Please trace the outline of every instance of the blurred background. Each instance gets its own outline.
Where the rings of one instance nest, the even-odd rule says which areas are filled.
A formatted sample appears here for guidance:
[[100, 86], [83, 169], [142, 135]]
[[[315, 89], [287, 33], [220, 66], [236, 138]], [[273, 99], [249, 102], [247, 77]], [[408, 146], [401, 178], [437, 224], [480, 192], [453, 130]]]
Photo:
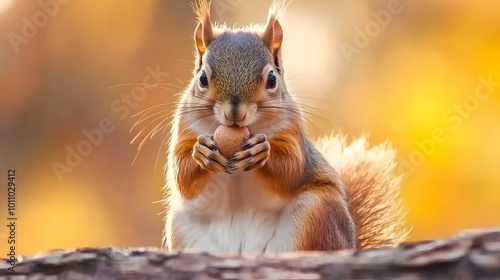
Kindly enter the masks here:
[[[165, 142], [168, 137], [167, 123], [178, 95], [190, 80], [193, 63], [195, 18], [187, 0], [102, 1], [98, 0], [0, 0], [0, 175], [0, 224], [7, 223], [7, 168], [15, 168], [17, 172], [17, 254], [31, 254], [50, 249], [89, 246], [160, 246], [163, 227], [162, 187], [164, 182]], [[372, 145], [389, 140], [398, 151], [399, 171], [405, 175], [402, 194], [408, 213], [407, 223], [414, 228], [409, 240], [445, 237], [463, 229], [500, 226], [500, 39], [500, 1], [325, 0], [308, 1], [296, 0], [289, 6], [283, 22], [284, 32], [283, 55], [287, 81], [308, 113], [308, 132], [314, 140], [335, 130], [346, 133], [352, 138], [368, 133]], [[265, 21], [270, 0], [213, 0], [212, 14], [213, 20], [239, 26]], [[8, 246], [5, 226], [0, 226], [0, 252], [3, 256]], [[141, 115], [135, 116], [149, 107], [156, 115], [132, 128]], [[148, 133], [156, 128], [157, 133], [152, 139]], [[140, 84], [159, 84], [147, 88]]]

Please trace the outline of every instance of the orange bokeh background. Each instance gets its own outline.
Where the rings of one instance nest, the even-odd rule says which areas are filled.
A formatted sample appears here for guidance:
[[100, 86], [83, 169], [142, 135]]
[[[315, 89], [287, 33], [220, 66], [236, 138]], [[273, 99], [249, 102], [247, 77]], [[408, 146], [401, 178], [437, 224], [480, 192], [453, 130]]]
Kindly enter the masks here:
[[[162, 187], [164, 182], [165, 144], [168, 128], [146, 141], [135, 160], [141, 138], [130, 144], [135, 135], [145, 128], [146, 133], [172, 113], [172, 104], [190, 80], [194, 48], [192, 35], [197, 22], [187, 0], [104, 1], [96, 0], [0, 0], [0, 175], [0, 224], [6, 223], [7, 168], [17, 168], [17, 254], [31, 254], [51, 249], [87, 246], [160, 246], [163, 227]], [[308, 132], [313, 139], [339, 129], [353, 137], [368, 133], [372, 144], [389, 140], [397, 150], [400, 169], [406, 176], [401, 190], [408, 213], [407, 223], [414, 228], [409, 240], [445, 237], [463, 229], [500, 226], [500, 18], [500, 4], [493, 1], [445, 1], [376, 0], [296, 1], [289, 6], [282, 24], [284, 28], [283, 55], [288, 84], [308, 112]], [[228, 0], [213, 0], [213, 19], [237, 26], [264, 21], [270, 1]], [[89, 151], [64, 172], [56, 172], [53, 166], [67, 165], [68, 149], [77, 149], [105, 120], [109, 128]], [[133, 115], [158, 104], [165, 104], [156, 108], [162, 118], [152, 122], [143, 122], [129, 132], [139, 117]], [[157, 85], [146, 88], [143, 95], [137, 95], [141, 88], [137, 86], [148, 74]], [[4, 255], [8, 246], [5, 226], [0, 226], [0, 254]], [[486, 86], [480, 79], [493, 80], [493, 86]]]

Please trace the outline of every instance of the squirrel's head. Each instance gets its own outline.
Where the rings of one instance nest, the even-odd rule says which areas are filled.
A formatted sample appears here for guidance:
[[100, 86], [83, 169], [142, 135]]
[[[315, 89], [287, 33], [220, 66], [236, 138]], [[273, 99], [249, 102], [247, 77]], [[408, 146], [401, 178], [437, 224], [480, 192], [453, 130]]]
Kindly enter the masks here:
[[283, 31], [278, 18], [286, 6], [286, 1], [277, 1], [270, 9], [267, 23], [263, 26], [254, 26], [238, 29], [230, 29], [224, 26], [216, 26], [211, 22], [209, 4], [203, 0], [195, 7], [199, 21], [194, 34], [196, 50], [196, 57], [193, 81], [184, 99], [187, 108], [196, 108], [187, 113], [192, 128], [196, 129], [200, 133], [206, 133], [213, 132], [218, 125], [223, 124], [228, 125], [249, 126], [254, 133], [272, 133], [286, 126], [287, 119], [294, 118], [299, 111], [285, 86], [281, 57], [281, 49], [283, 37]]

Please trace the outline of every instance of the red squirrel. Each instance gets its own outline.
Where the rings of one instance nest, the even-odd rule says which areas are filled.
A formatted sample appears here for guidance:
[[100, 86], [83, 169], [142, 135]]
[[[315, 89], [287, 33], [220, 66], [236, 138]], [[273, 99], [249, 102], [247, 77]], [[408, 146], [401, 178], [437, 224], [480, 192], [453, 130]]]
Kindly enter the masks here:
[[[213, 25], [210, 16], [210, 4], [205, 0], [200, 0], [195, 7], [199, 22], [194, 33], [196, 56], [192, 81], [180, 97], [172, 125], [166, 169], [166, 193], [167, 215], [164, 241], [169, 251], [193, 250], [214, 253], [274, 253], [295, 251], [356, 249], [395, 246], [406, 238], [407, 232], [403, 220], [398, 193], [400, 177], [394, 174], [394, 152], [386, 143], [369, 149], [364, 137], [347, 146], [343, 137], [338, 135], [327, 136], [315, 144], [306, 136], [302, 109], [292, 94], [287, 90], [281, 53], [283, 30], [279, 20], [287, 1], [277, 1], [270, 7], [267, 24], [240, 28], [229, 28], [223, 25]], [[252, 133], [239, 152], [228, 158], [224, 157], [215, 143], [213, 133], [219, 125], [248, 127]]]

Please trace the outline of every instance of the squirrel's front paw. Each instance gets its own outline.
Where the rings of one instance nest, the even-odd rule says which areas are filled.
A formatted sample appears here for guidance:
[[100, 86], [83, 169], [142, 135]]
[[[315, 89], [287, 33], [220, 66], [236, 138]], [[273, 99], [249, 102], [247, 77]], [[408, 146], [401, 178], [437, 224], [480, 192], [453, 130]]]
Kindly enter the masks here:
[[230, 171], [242, 170], [247, 171], [252, 170], [256, 168], [264, 166], [269, 156], [270, 152], [270, 145], [265, 134], [252, 134], [243, 146], [244, 150], [237, 153], [230, 159], [231, 165]]
[[211, 171], [222, 171], [230, 174], [230, 170], [229, 162], [219, 151], [213, 139], [213, 136], [203, 135], [197, 136], [197, 141], [194, 146], [192, 156], [193, 158], [203, 169]]

